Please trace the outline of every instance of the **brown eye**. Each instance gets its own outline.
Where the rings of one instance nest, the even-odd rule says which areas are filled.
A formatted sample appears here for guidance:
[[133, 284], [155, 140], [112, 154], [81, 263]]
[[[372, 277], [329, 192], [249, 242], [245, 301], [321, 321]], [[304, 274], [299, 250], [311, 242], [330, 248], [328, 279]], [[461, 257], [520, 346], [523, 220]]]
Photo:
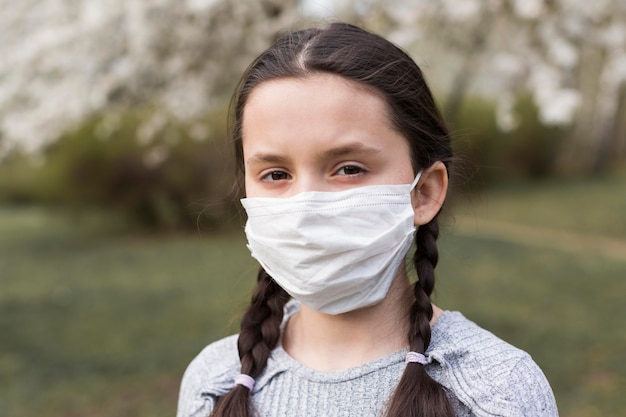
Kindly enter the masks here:
[[291, 178], [289, 174], [283, 171], [277, 171], [279, 170], [275, 171], [272, 171], [262, 177], [262, 180], [265, 181], [270, 182], [274, 182], [283, 180], [287, 180]]
[[350, 176], [362, 174], [364, 171], [363, 169], [357, 166], [351, 165], [346, 165], [339, 169], [337, 172], [339, 175], [343, 175]]

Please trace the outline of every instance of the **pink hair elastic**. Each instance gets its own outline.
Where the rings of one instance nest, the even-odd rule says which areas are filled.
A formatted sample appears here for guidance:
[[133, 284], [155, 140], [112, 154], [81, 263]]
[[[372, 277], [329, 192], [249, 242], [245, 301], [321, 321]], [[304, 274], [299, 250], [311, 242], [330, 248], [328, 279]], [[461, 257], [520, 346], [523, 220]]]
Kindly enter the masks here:
[[424, 365], [428, 364], [428, 361], [424, 355], [420, 353], [412, 351], [409, 351], [406, 356], [406, 363], [418, 363], [422, 365]]
[[254, 378], [246, 374], [240, 374], [235, 377], [234, 381], [236, 385], [242, 385], [248, 388], [251, 392], [254, 387], [255, 383], [255, 382]]

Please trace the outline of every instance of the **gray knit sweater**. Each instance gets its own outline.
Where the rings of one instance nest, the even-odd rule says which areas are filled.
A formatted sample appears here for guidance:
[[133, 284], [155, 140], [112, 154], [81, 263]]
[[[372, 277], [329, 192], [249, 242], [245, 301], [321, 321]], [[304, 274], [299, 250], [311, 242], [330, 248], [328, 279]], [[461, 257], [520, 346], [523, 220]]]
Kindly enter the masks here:
[[[426, 353], [429, 362], [425, 369], [432, 377], [450, 390], [450, 398], [458, 416], [552, 417], [558, 415], [555, 399], [545, 376], [528, 354], [508, 344], [465, 318], [461, 313], [445, 311], [433, 327], [431, 343]], [[336, 371], [316, 371], [299, 364], [279, 346], [272, 352], [266, 368], [257, 379], [251, 396], [260, 417], [345, 417], [380, 416], [404, 369], [406, 349], [351, 369]], [[240, 372], [240, 363], [237, 351], [237, 335], [210, 344], [191, 362], [184, 375], [181, 385], [177, 417], [206, 417], [211, 413], [217, 397], [225, 394], [232, 388], [234, 377]], [[286, 319], [299, 308], [297, 303], [290, 303], [287, 308]]]

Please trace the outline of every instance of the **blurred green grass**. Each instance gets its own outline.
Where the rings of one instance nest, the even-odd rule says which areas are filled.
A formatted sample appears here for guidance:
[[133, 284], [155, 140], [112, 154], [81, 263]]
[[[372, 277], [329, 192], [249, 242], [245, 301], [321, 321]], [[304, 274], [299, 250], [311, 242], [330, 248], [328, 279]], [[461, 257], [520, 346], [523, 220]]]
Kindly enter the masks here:
[[[257, 270], [245, 247], [243, 233], [148, 236], [119, 236], [113, 226], [97, 218], [87, 222], [73, 214], [35, 207], [1, 207], [0, 220], [0, 416], [173, 416], [180, 378], [188, 362], [210, 341], [236, 331], [238, 318], [245, 305]], [[625, 414], [626, 352], [626, 280], [626, 257], [605, 254], [600, 246], [588, 251], [562, 243], [552, 232], [563, 230], [583, 240], [592, 233], [626, 245], [626, 177], [597, 180], [573, 181], [556, 180], [539, 184], [522, 184], [490, 191], [472, 201], [459, 201], [445, 221], [440, 239], [441, 257], [435, 301], [444, 308], [464, 311], [465, 315], [505, 339], [531, 353], [553, 385], [562, 417], [581, 417]], [[499, 233], [484, 233], [476, 219], [522, 225], [544, 233], [541, 241], [518, 240], [506, 229]]]

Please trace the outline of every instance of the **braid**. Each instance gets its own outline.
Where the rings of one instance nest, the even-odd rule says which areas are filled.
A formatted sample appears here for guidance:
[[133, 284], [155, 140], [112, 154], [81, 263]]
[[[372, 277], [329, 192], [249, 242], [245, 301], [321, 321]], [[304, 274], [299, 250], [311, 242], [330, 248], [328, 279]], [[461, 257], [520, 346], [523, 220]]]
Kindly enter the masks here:
[[[435, 275], [434, 270], [438, 261], [438, 250], [436, 245], [439, 229], [436, 215], [429, 223], [419, 227], [416, 233], [416, 249], [413, 260], [414, 265], [418, 275], [418, 280], [414, 286], [414, 292], [415, 300], [410, 311], [411, 326], [408, 335], [410, 350], [424, 354], [429, 345], [431, 336], [430, 321], [433, 315], [433, 311], [430, 296], [434, 288]], [[445, 388], [431, 378], [426, 372], [423, 365], [415, 363], [408, 363], [388, 406], [386, 417], [451, 417], [456, 416], [447, 398]]]
[[409, 335], [409, 344], [412, 349], [419, 349], [418, 352], [424, 353], [430, 342], [431, 331], [430, 324], [433, 315], [433, 311], [430, 296], [434, 288], [435, 274], [434, 270], [438, 262], [438, 250], [436, 244], [439, 230], [437, 218], [427, 224], [419, 227], [416, 233], [416, 249], [413, 261], [418, 276], [418, 280], [414, 286], [414, 294], [415, 300], [410, 311], [410, 320], [412, 325]]
[[[283, 317], [285, 304], [289, 300], [289, 296], [261, 267], [257, 277], [258, 283], [251, 297], [251, 306], [243, 316], [238, 341], [238, 348], [241, 361], [241, 373], [256, 378], [265, 367], [271, 352], [276, 346], [280, 338], [280, 327]], [[228, 394], [218, 399], [216, 407], [210, 417], [248, 417], [254, 414], [251, 402], [249, 389], [241, 385], [235, 385]]]

